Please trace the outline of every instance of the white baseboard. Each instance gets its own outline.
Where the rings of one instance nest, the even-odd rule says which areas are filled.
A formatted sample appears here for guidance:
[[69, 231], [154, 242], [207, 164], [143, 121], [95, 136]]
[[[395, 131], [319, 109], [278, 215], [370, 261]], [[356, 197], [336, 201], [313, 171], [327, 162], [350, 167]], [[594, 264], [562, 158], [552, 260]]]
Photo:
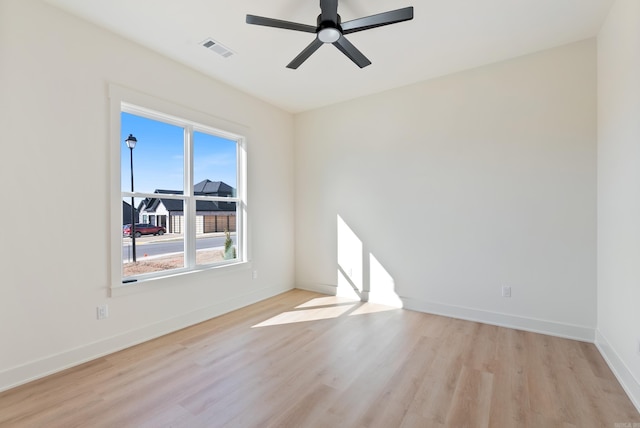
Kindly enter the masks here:
[[[400, 296], [403, 308], [416, 311], [489, 324], [510, 328], [555, 336], [593, 343], [595, 338], [595, 329], [590, 327], [567, 324], [544, 320], [523, 317], [476, 309], [456, 306], [433, 302], [428, 302]], [[319, 284], [306, 284], [296, 287], [307, 290], [335, 296], [337, 287], [333, 285]]]
[[268, 287], [243, 295], [173, 318], [132, 330], [110, 337], [15, 367], [0, 372], [0, 392], [7, 390], [43, 377], [147, 341], [224, 314], [290, 290], [279, 287]]
[[296, 285], [297, 290], [298, 289], [315, 292], [328, 295], [335, 296], [338, 288], [334, 285], [322, 284], [304, 284], [302, 285]]
[[625, 363], [619, 356], [602, 333], [598, 330], [596, 330], [595, 344], [598, 349], [612, 371], [623, 388], [640, 414], [640, 381], [636, 379]]
[[560, 337], [593, 343], [595, 336], [595, 330], [594, 328], [550, 321], [494, 312], [477, 309], [444, 304], [433, 302], [427, 302], [405, 297], [400, 297], [403, 303], [404, 308], [417, 311], [488, 324]]

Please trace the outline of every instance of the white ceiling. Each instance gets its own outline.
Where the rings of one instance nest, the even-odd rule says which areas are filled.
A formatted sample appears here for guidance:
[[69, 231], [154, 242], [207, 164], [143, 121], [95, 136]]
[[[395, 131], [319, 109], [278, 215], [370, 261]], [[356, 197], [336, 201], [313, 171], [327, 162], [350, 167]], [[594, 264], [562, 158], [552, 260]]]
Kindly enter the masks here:
[[[361, 70], [332, 45], [323, 46], [295, 71], [285, 66], [314, 39], [313, 34], [245, 24], [245, 15], [250, 14], [315, 25], [319, 10], [319, 0], [56, 0], [45, 0], [50, 3], [279, 107], [295, 113], [482, 65], [515, 57], [595, 36], [614, 0], [340, 0], [338, 11], [344, 21], [408, 6], [414, 6], [414, 20], [351, 34], [347, 38], [371, 60], [373, 64]], [[237, 53], [226, 60], [201, 46], [200, 42], [211, 37]]]

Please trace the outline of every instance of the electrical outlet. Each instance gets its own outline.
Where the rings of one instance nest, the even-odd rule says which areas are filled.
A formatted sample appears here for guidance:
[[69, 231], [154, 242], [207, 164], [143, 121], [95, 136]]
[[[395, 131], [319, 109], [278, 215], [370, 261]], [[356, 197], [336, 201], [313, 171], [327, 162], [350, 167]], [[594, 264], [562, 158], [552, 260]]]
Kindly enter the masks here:
[[106, 305], [101, 305], [97, 307], [97, 318], [98, 320], [102, 320], [107, 318], [109, 317], [108, 306], [108, 305], [104, 304]]
[[253, 270], [252, 275], [252, 277], [254, 280], [258, 278], [258, 272], [257, 270]]
[[509, 286], [503, 286], [502, 289], [502, 297], [509, 298], [511, 297], [511, 287]]

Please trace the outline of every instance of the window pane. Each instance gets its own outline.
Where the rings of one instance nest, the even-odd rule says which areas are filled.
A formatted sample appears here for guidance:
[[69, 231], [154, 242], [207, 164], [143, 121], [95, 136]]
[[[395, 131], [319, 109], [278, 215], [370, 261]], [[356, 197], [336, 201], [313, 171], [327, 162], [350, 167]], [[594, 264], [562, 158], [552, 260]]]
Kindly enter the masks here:
[[[167, 193], [173, 193], [182, 194], [184, 178], [184, 128], [134, 115], [126, 112], [121, 112], [121, 140], [123, 145], [121, 151], [121, 191], [131, 191], [131, 161], [133, 157], [134, 190], [138, 192], [151, 193], [161, 190]], [[129, 135], [133, 135], [137, 141], [132, 151], [125, 143]]]
[[237, 142], [220, 137], [200, 132], [194, 132], [194, 136], [193, 140], [194, 146], [194, 195], [220, 196], [235, 196], [237, 184]]
[[184, 201], [180, 200], [161, 198], [150, 198], [140, 199], [136, 198], [135, 205], [137, 209], [134, 214], [146, 221], [136, 223], [134, 228], [135, 246], [131, 234], [130, 220], [126, 220], [125, 211], [130, 205], [130, 199], [123, 198], [123, 223], [122, 254], [123, 277], [127, 277], [155, 272], [165, 271], [184, 267]]
[[[237, 171], [237, 142], [202, 132], [194, 132], [194, 195], [199, 196], [231, 197], [236, 195]], [[236, 229], [237, 218], [235, 202], [228, 202], [197, 200], [196, 205], [196, 264], [201, 265], [218, 263], [237, 258]]]
[[[197, 216], [196, 221], [197, 236], [196, 245], [196, 263], [200, 265], [220, 263], [229, 260], [233, 260], [238, 258], [237, 235], [237, 226], [236, 203], [230, 202], [221, 202], [197, 201], [195, 205], [201, 204], [200, 208], [203, 208]], [[218, 209], [209, 211], [205, 210], [205, 204], [207, 208], [213, 205]]]

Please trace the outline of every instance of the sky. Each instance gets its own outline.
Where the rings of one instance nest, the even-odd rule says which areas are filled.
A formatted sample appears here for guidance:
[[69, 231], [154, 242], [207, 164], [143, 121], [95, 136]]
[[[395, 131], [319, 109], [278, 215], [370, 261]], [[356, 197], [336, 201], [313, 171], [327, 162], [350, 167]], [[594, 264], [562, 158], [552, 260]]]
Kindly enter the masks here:
[[[183, 190], [184, 158], [183, 128], [123, 112], [121, 112], [121, 185], [123, 191], [131, 191], [130, 151], [126, 145], [125, 141], [130, 133], [138, 140], [133, 152], [134, 191], [152, 193], [157, 189]], [[194, 132], [194, 184], [206, 179], [213, 181], [222, 181], [236, 189], [236, 155], [237, 145], [236, 141], [198, 132]]]

